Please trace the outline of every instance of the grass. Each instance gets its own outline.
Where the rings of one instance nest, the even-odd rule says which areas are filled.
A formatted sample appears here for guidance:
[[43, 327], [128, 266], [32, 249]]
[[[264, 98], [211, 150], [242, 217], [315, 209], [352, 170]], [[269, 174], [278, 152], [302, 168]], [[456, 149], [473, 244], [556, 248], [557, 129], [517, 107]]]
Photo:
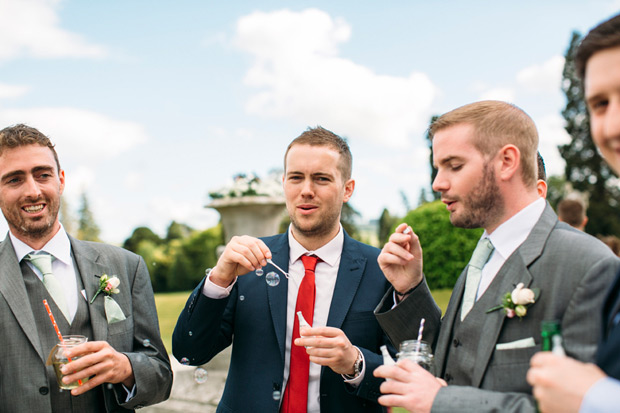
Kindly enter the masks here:
[[[184, 292], [164, 293], [155, 294], [155, 298], [159, 320], [160, 328], [163, 342], [168, 352], [171, 353], [171, 336], [179, 315], [184, 307], [191, 291]], [[447, 306], [451, 292], [448, 288], [443, 290], [437, 290], [432, 293], [435, 300], [444, 314]]]

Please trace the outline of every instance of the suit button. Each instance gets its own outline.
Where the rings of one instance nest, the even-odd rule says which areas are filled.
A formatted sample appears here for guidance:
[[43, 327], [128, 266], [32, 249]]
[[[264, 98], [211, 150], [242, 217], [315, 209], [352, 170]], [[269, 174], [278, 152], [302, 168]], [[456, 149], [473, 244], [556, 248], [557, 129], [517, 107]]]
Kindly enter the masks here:
[[446, 382], [450, 382], [454, 379], [453, 378], [448, 372], [447, 374], [446, 372], [445, 377]]
[[40, 387], [39, 389], [39, 393], [42, 395], [47, 395], [49, 392], [49, 388], [44, 386], [45, 387]]
[[456, 337], [453, 341], [453, 342], [454, 347], [458, 347], [462, 344], [460, 342]]

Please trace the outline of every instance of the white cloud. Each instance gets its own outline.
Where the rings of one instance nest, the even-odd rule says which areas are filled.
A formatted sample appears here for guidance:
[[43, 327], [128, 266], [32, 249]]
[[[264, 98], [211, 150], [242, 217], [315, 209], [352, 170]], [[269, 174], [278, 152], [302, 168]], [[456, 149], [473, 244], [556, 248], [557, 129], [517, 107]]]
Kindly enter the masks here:
[[499, 87], [497, 88], [489, 89], [480, 94], [479, 100], [495, 100], [504, 101], [510, 103], [515, 103], [515, 90], [511, 88], [505, 87]]
[[132, 122], [116, 120], [95, 112], [72, 108], [32, 108], [30, 109], [12, 109], [0, 111], [0, 125], [7, 125], [19, 123], [24, 123], [36, 128], [48, 136], [58, 147], [59, 156], [62, 160], [68, 157], [85, 162], [97, 161], [111, 158], [140, 144], [144, 143], [147, 139], [147, 135], [142, 125]]
[[29, 91], [30, 87], [28, 86], [16, 85], [12, 85], [0, 83], [0, 99], [4, 99], [15, 98], [25, 95]]
[[554, 56], [541, 64], [533, 65], [525, 68], [518, 72], [516, 78], [519, 85], [525, 87], [528, 91], [543, 92], [556, 92], [560, 89], [565, 59], [561, 56]]
[[269, 13], [255, 12], [238, 20], [235, 42], [238, 47], [252, 55], [254, 60], [244, 79], [245, 84], [261, 90], [247, 100], [246, 109], [249, 113], [272, 117], [287, 117], [309, 124], [320, 124], [346, 136], [360, 138], [389, 145], [407, 145], [413, 135], [422, 133], [427, 126], [431, 104], [437, 92], [436, 87], [424, 73], [412, 73], [407, 77], [380, 75], [361, 65], [338, 56], [338, 45], [349, 40], [352, 28], [342, 19], [333, 19], [325, 12], [315, 9], [309, 9], [300, 13], [284, 10]]
[[68, 31], [61, 28], [57, 11], [60, 0], [0, 0], [0, 53], [0, 61], [14, 59], [24, 56], [31, 56], [39, 58], [75, 57], [96, 58], [103, 58], [107, 53], [104, 47], [90, 43], [77, 34]]
[[556, 146], [570, 142], [570, 137], [564, 128], [564, 121], [563, 117], [557, 114], [551, 114], [535, 119], [539, 135], [539, 150], [545, 162], [545, 168], [548, 176], [555, 175], [563, 175], [564, 171], [565, 163]]

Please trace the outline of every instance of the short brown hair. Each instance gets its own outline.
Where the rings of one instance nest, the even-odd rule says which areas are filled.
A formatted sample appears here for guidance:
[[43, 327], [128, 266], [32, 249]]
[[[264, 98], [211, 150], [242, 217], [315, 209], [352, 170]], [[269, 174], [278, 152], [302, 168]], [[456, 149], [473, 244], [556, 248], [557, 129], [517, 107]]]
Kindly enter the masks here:
[[10, 149], [30, 145], [37, 145], [47, 147], [51, 150], [57, 165], [58, 171], [60, 171], [60, 166], [58, 156], [54, 148], [54, 145], [48, 137], [35, 128], [22, 124], [17, 124], [0, 130], [0, 154], [1, 156], [5, 149]]
[[581, 42], [577, 50], [575, 57], [575, 64], [578, 76], [583, 80], [585, 76], [586, 65], [589, 59], [597, 52], [607, 49], [620, 46], [620, 13], [594, 27], [584, 38]]
[[286, 162], [287, 156], [291, 148], [295, 145], [326, 146], [331, 148], [338, 152], [340, 156], [339, 169], [344, 180], [346, 181], [351, 178], [352, 170], [352, 156], [346, 140], [330, 131], [319, 126], [313, 128], [309, 128], [291, 142], [288, 146], [284, 158], [284, 168], [286, 172]]
[[546, 175], [546, 169], [545, 165], [544, 160], [541, 155], [540, 152], [537, 152], [537, 168], [538, 172], [537, 179], [540, 180], [546, 181], [547, 180]]
[[580, 201], [575, 199], [564, 199], [559, 202], [557, 206], [558, 216], [561, 221], [566, 223], [572, 226], [577, 228], [581, 227], [584, 221], [585, 217], [585, 208], [584, 203]]
[[473, 145], [485, 156], [493, 156], [499, 149], [508, 144], [513, 144], [519, 149], [521, 156], [521, 165], [523, 182], [527, 185], [535, 185], [537, 177], [537, 159], [538, 133], [535, 125], [531, 118], [522, 110], [516, 106], [505, 102], [497, 101], [480, 101], [463, 106], [446, 113], [433, 122], [428, 130], [431, 138], [440, 130], [460, 124], [468, 124], [474, 127]]

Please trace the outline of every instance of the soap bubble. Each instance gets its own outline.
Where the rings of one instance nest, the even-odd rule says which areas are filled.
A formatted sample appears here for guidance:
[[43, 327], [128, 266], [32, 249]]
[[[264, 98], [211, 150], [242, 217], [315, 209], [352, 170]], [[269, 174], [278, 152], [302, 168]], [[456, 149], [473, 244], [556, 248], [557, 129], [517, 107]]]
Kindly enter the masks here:
[[260, 277], [261, 276], [265, 273], [264, 272], [262, 268], [259, 268], [255, 270], [256, 275]]
[[195, 369], [194, 374], [194, 378], [196, 383], [201, 384], [205, 383], [207, 381], [208, 377], [208, 372], [204, 369], [200, 367], [199, 367]]
[[151, 347], [150, 340], [148, 339], [144, 339], [143, 342], [143, 346], [146, 347]]
[[281, 396], [281, 392], [278, 390], [274, 390], [272, 394], [273, 399], [277, 401], [280, 400]]
[[186, 357], [184, 357], [179, 360], [180, 362], [180, 364], [185, 365], [189, 365], [189, 359]]
[[240, 301], [244, 301], [245, 300], [245, 296], [244, 295], [240, 295], [239, 298]]
[[266, 279], [266, 283], [270, 286], [273, 287], [277, 286], [280, 282], [280, 276], [275, 272], [269, 272], [266, 276], [265, 281]]

